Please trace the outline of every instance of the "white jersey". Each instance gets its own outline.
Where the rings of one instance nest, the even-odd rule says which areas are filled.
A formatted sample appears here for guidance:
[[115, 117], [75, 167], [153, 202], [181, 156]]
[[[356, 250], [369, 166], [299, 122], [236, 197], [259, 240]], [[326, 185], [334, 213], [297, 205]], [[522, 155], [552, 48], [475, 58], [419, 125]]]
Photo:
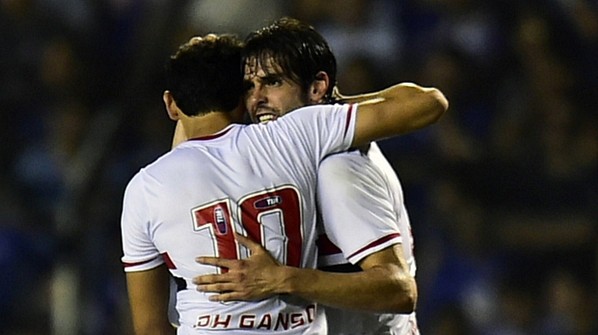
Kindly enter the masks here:
[[256, 302], [235, 302], [229, 303], [209, 302], [208, 294], [198, 292], [192, 281], [195, 276], [220, 272], [219, 268], [200, 264], [195, 261], [196, 256], [214, 256], [234, 259], [247, 257], [247, 251], [235, 242], [234, 231], [246, 235], [259, 242], [281, 263], [298, 267], [315, 268], [317, 264], [315, 194], [317, 171], [321, 161], [329, 154], [348, 149], [354, 136], [355, 116], [355, 105], [336, 105], [332, 106], [310, 106], [289, 114], [274, 122], [251, 125], [231, 125], [217, 134], [184, 142], [137, 173], [130, 182], [125, 192], [122, 219], [122, 228], [125, 271], [142, 271], [166, 264], [179, 285], [176, 295], [176, 311], [178, 315], [178, 334], [242, 333], [247, 334], [326, 334], [326, 322], [323, 310], [316, 303], [289, 296], [277, 296]]
[[[371, 253], [381, 250], [393, 244], [401, 243], [404, 254], [411, 275], [415, 276], [416, 268], [410, 222], [404, 202], [401, 184], [394, 170], [384, 156], [376, 143], [372, 143], [366, 153], [356, 150], [333, 155], [322, 161], [318, 175], [318, 203], [323, 226], [326, 236], [320, 236], [319, 266], [332, 266], [349, 262], [355, 264]], [[330, 332], [336, 334], [419, 334], [415, 314], [379, 314], [349, 311], [327, 308], [328, 321]]]

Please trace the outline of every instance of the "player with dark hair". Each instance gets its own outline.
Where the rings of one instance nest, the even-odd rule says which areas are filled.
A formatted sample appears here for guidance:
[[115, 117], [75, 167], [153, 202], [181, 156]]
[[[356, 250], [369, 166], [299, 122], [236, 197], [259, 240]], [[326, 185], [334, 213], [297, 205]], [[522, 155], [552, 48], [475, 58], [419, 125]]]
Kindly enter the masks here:
[[[357, 272], [351, 275], [341, 276], [311, 271], [303, 271], [291, 279], [297, 282], [294, 294], [335, 307], [327, 309], [329, 329], [333, 334], [366, 333], [418, 334], [418, 329], [414, 305], [418, 294], [415, 279], [416, 265], [413, 253], [413, 242], [408, 214], [404, 204], [401, 184], [395, 172], [374, 142], [360, 149], [327, 157], [319, 166], [317, 191], [319, 211], [325, 233], [319, 240], [319, 265], [330, 271]], [[246, 106], [252, 120], [257, 123], [272, 121], [302, 106], [328, 102], [337, 99], [354, 102], [365, 99], [368, 95], [343, 98], [333, 92], [336, 76], [336, 60], [326, 41], [312, 26], [291, 18], [283, 18], [247, 36], [244, 50], [246, 93]], [[255, 298], [250, 290], [256, 286], [249, 282], [251, 274], [245, 276], [238, 289], [248, 299]], [[255, 263], [255, 267], [243, 269], [246, 273], [253, 269], [260, 273], [271, 273], [282, 269], [265, 270], [267, 265]], [[259, 294], [269, 289], [263, 282], [259, 288]], [[204, 283], [218, 282], [219, 278], [211, 277]], [[310, 279], [310, 285], [300, 285], [301, 281]], [[392, 312], [383, 314], [372, 313]]]
[[[210, 43], [202, 42], [201, 59], [198, 55], [199, 47], [195, 45], [203, 41], [199, 38], [193, 39], [188, 43], [182, 45], [166, 64], [166, 84], [168, 90], [165, 94], [165, 102], [169, 104], [176, 100], [179, 108], [189, 116], [195, 116], [209, 113], [214, 110], [223, 111], [231, 111], [238, 107], [239, 99], [239, 94], [243, 89], [243, 83], [238, 80], [231, 80], [231, 78], [238, 78], [242, 70], [241, 65], [235, 67], [222, 65], [231, 64], [239, 59], [243, 43], [234, 35], [223, 34], [219, 36], [209, 35], [204, 39], [211, 41]], [[210, 62], [203, 61], [210, 58]], [[210, 78], [209, 82], [204, 78]]]
[[336, 59], [327, 42], [314, 28], [298, 20], [286, 16], [269, 25], [249, 34], [246, 39], [247, 44], [245, 49], [243, 58], [251, 62], [252, 67], [270, 63], [278, 65], [276, 69], [271, 69], [267, 67], [261, 67], [264, 71], [271, 70], [266, 74], [285, 78], [297, 84], [306, 95], [309, 88], [316, 79], [322, 79], [321, 75], [326, 75], [330, 84], [325, 90], [322, 102], [329, 102], [333, 100], [333, 90], [336, 83], [337, 64]]
[[[323, 159], [330, 154], [366, 144], [374, 140], [409, 132], [435, 122], [449, 106], [441, 91], [408, 83], [397, 84], [372, 95], [373, 100], [367, 103], [307, 107], [278, 121], [266, 124], [242, 125], [244, 109], [241, 103], [241, 43], [237, 39], [210, 34], [187, 42], [170, 60], [167, 75], [169, 85], [163, 97], [170, 118], [180, 122], [182, 133], [187, 140], [142, 169], [129, 182], [124, 195], [122, 219], [123, 255], [133, 323], [137, 335], [175, 333], [168, 320], [169, 274], [177, 278], [176, 307], [178, 318], [177, 334], [243, 333], [248, 334], [326, 334], [326, 320], [317, 302], [291, 295], [277, 295], [250, 302], [227, 302], [221, 294], [201, 292], [192, 280], [198, 274], [236, 275], [231, 269], [198, 263], [195, 257], [219, 257], [230, 261], [247, 259], [249, 250], [261, 245], [280, 263], [294, 268], [316, 268], [316, 196], [317, 170]], [[223, 73], [232, 76], [220, 81]], [[207, 96], [204, 90], [210, 90], [214, 95]], [[231, 97], [236, 103], [229, 105]]]

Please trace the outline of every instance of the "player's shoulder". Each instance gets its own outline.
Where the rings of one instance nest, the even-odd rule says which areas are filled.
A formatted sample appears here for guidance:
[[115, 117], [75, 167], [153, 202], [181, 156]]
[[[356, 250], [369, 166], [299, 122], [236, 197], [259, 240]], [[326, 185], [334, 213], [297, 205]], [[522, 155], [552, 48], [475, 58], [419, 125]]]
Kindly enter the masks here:
[[288, 113], [274, 121], [263, 124], [252, 124], [247, 126], [245, 133], [252, 137], [293, 137], [298, 136], [302, 138], [316, 138], [322, 131], [337, 127], [342, 124], [349, 123], [345, 118], [346, 112], [350, 107], [350, 105], [333, 104], [335, 105], [310, 105], [301, 107], [293, 111], [292, 113]]
[[341, 114], [351, 111], [354, 105], [348, 104], [323, 104], [319, 105], [309, 105], [298, 108], [291, 113], [288, 113], [278, 120], [289, 120], [285, 122], [295, 122], [299, 121], [303, 122], [320, 123], [322, 119], [332, 119], [337, 118]]
[[376, 143], [373, 142], [368, 145], [357, 149], [353, 149], [346, 152], [335, 153], [326, 157], [321, 163], [318, 170], [318, 174], [319, 178], [333, 179], [368, 180], [374, 179], [377, 180], [382, 180], [386, 179], [387, 167], [388, 163], [380, 151]]
[[369, 160], [367, 156], [363, 155], [357, 148], [349, 151], [337, 153], [328, 156], [323, 160], [322, 160], [318, 169], [318, 174], [319, 178], [330, 180], [334, 179], [347, 180], [352, 179], [352, 176], [357, 176], [363, 172], [363, 167], [367, 162]]
[[177, 162], [176, 156], [180, 156], [181, 152], [178, 148], [176, 148], [163, 154], [157, 158], [153, 161], [147, 164], [145, 167], [141, 168], [137, 174], [142, 176], [148, 174], [153, 174], [159, 171], [166, 169], [171, 166], [177, 166], [176, 160]]
[[347, 169], [353, 166], [359, 166], [365, 164], [369, 164], [370, 160], [369, 154], [370, 148], [376, 143], [372, 142], [371, 144], [362, 147], [356, 148], [351, 148], [350, 150], [333, 154], [328, 156], [322, 161], [321, 166], [326, 169]]
[[190, 155], [189, 150], [180, 149], [184, 146], [178, 145], [180, 146], [165, 153], [138, 170], [130, 181], [130, 184], [141, 184], [153, 180], [175, 180], [180, 177], [176, 172], [184, 168], [187, 164], [191, 164], [192, 160], [186, 159]]
[[138, 194], [139, 192], [143, 192], [144, 188], [145, 188], [144, 175], [146, 172], [145, 167], [138, 170], [131, 178], [128, 182], [124, 190], [125, 200], [129, 199], [134, 197], [134, 194]]
[[362, 153], [359, 149], [354, 149], [352, 148], [347, 151], [345, 151], [329, 155], [321, 162], [322, 166], [331, 167], [337, 166], [341, 167], [349, 163], [353, 163], [363, 161], [368, 159], [368, 157]]
[[321, 111], [325, 112], [327, 111], [345, 108], [346, 108], [351, 105], [349, 104], [343, 104], [336, 103], [332, 104], [320, 104], [306, 105], [298, 108], [293, 112], [295, 113], [289, 113], [285, 115], [292, 115], [297, 112], [302, 112], [300, 113], [308, 112]]

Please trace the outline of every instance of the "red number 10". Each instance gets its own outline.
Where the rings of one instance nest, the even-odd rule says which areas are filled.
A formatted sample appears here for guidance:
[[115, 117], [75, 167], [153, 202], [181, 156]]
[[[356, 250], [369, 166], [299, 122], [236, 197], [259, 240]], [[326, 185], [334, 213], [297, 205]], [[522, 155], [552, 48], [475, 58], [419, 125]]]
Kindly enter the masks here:
[[[301, 263], [302, 237], [302, 221], [301, 198], [297, 189], [291, 186], [285, 186], [275, 189], [247, 195], [240, 200], [237, 218], [249, 237], [261, 244], [282, 262], [288, 265], [299, 267]], [[234, 236], [233, 222], [230, 210], [230, 201], [226, 199], [198, 207], [193, 210], [195, 230], [201, 230], [207, 225], [212, 227], [215, 239], [216, 256], [224, 258], [239, 259], [239, 253]]]

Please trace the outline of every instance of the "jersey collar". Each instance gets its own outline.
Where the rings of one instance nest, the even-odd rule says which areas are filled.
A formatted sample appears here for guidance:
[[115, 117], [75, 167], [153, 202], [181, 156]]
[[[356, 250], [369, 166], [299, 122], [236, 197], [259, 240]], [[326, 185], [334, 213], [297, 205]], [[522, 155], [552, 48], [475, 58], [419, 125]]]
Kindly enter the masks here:
[[189, 139], [188, 141], [201, 141], [210, 140], [222, 137], [226, 134], [233, 128], [234, 124], [230, 124], [225, 128], [218, 132], [217, 133], [204, 136], [197, 137]]

